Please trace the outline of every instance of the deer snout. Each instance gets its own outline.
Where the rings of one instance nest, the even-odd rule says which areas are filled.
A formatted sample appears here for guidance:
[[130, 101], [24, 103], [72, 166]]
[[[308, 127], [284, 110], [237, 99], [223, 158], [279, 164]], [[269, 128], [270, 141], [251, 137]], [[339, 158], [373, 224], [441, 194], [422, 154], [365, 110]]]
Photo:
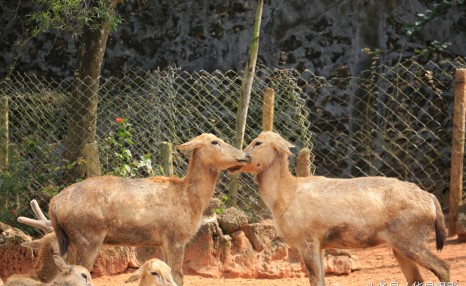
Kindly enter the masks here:
[[245, 156], [240, 158], [237, 158], [237, 161], [240, 162], [250, 163], [251, 161], [251, 156], [247, 153], [245, 153]]

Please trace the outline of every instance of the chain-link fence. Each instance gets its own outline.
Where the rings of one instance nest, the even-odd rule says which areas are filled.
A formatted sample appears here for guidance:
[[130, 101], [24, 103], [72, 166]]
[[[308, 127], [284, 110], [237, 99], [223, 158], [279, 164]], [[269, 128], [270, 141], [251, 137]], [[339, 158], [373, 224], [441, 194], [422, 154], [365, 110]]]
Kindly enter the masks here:
[[[424, 189], [436, 195], [445, 207], [449, 184], [454, 77], [455, 69], [466, 66], [464, 57], [449, 61], [420, 63], [415, 60], [404, 61], [392, 66], [374, 66], [356, 78], [342, 75], [325, 79], [308, 70], [274, 69], [259, 66], [256, 74], [249, 109], [245, 142], [249, 142], [260, 133], [262, 116], [262, 92], [266, 87], [275, 90], [275, 107], [274, 130], [297, 146], [296, 151], [306, 146], [312, 150], [312, 173], [333, 177], [351, 177], [371, 175], [395, 177], [417, 183]], [[160, 175], [164, 173], [160, 166], [160, 146], [165, 140], [175, 145], [183, 143], [204, 132], [214, 133], [229, 143], [234, 143], [236, 114], [242, 74], [234, 71], [220, 72], [188, 72], [173, 68], [162, 71], [129, 73], [121, 78], [101, 78], [97, 114], [97, 142], [99, 147], [101, 172], [134, 176]], [[12, 224], [17, 215], [31, 216], [28, 203], [30, 199], [38, 199], [45, 210], [50, 197], [64, 187], [63, 176], [74, 162], [64, 162], [63, 157], [63, 142], [68, 129], [68, 102], [73, 90], [73, 80], [53, 80], [25, 75], [15, 75], [2, 83], [0, 92], [2, 117], [1, 149], [8, 147], [8, 163], [4, 163], [0, 178], [1, 220]], [[260, 217], [267, 213], [259, 201], [254, 181], [249, 175], [242, 175], [238, 199], [240, 207], [252, 215]], [[174, 162], [176, 176], [183, 176], [187, 169], [187, 155], [175, 151]], [[229, 177], [222, 175], [214, 195], [224, 200], [228, 191]], [[116, 117], [124, 119], [124, 125], [115, 121]], [[121, 162], [125, 167], [122, 173]]]

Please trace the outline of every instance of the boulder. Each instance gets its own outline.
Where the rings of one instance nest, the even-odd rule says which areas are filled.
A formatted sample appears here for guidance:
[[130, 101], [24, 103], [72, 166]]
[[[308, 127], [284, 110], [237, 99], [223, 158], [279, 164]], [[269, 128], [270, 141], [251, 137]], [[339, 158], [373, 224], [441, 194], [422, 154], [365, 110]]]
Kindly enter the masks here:
[[223, 234], [218, 222], [214, 217], [203, 221], [198, 231], [191, 241], [186, 245], [184, 259], [184, 264], [183, 269], [186, 274], [192, 274], [207, 277], [215, 277], [217, 278], [222, 276], [223, 264], [231, 247], [231, 237]]
[[349, 275], [352, 271], [360, 269], [359, 262], [359, 258], [356, 256], [351, 256], [343, 255], [337, 256], [330, 254], [324, 256], [323, 262], [325, 271], [326, 274], [343, 275]]
[[34, 259], [34, 254], [31, 249], [21, 246], [21, 243], [28, 241], [32, 241], [32, 238], [20, 230], [0, 222], [0, 278], [3, 280], [15, 273], [28, 273], [33, 269]]
[[141, 264], [137, 258], [136, 247], [131, 247], [113, 246], [103, 245], [98, 254], [95, 261], [92, 273], [92, 277], [98, 277], [106, 275], [112, 275], [121, 273], [125, 272], [129, 268], [138, 268]]
[[265, 248], [270, 245], [271, 241], [277, 237], [276, 231], [273, 225], [273, 220], [265, 220], [260, 222], [246, 225], [242, 227], [242, 229], [256, 251], [261, 251]]
[[249, 219], [247, 215], [242, 211], [234, 207], [226, 209], [219, 215], [218, 216], [218, 222], [220, 227], [223, 231], [224, 234], [230, 234], [238, 230], [248, 224]]

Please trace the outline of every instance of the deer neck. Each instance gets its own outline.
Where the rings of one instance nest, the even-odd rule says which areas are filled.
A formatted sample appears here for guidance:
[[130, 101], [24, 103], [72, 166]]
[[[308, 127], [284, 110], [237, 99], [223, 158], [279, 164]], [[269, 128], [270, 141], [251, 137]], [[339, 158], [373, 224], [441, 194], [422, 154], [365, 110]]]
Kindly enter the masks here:
[[210, 166], [205, 166], [201, 160], [196, 156], [194, 151], [190, 159], [189, 167], [188, 172], [184, 180], [186, 184], [188, 194], [187, 195], [193, 202], [190, 206], [199, 206], [197, 211], [201, 213], [206, 209], [210, 201], [215, 190], [216, 183], [219, 176], [220, 171]]
[[296, 178], [290, 173], [288, 163], [288, 157], [285, 155], [281, 155], [276, 158], [270, 166], [258, 173], [256, 177], [259, 187], [259, 192], [262, 198], [275, 217], [280, 216], [286, 211], [286, 207], [289, 200], [296, 190]]

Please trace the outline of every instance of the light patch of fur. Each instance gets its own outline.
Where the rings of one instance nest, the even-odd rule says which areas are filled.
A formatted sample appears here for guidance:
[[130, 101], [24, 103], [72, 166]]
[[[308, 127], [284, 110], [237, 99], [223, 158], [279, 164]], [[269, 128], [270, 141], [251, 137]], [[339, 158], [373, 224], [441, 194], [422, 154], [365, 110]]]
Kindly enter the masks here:
[[154, 258], [147, 261], [124, 282], [128, 283], [140, 280], [139, 286], [177, 286], [177, 284], [175, 283], [171, 273], [171, 269], [166, 263], [156, 258]]
[[333, 179], [320, 176], [296, 177], [291, 174], [288, 167], [288, 156], [292, 153], [287, 149], [293, 146], [276, 133], [264, 131], [245, 148], [252, 158], [251, 163], [239, 171], [256, 174], [261, 196], [272, 213], [277, 232], [292, 246], [297, 247], [309, 273], [309, 281], [312, 286], [324, 285], [324, 279], [322, 261], [322, 248], [363, 248], [385, 243], [394, 249], [398, 261], [406, 278], [410, 284], [422, 281], [417, 265], [423, 266], [431, 271], [443, 282], [449, 281], [449, 264], [432, 253], [427, 247], [427, 240], [435, 225], [437, 240], [437, 246], [440, 250], [445, 240], [445, 229], [444, 218], [437, 199], [414, 184], [387, 177], [368, 177], [348, 179]]
[[34, 285], [55, 286], [60, 286], [64, 285], [71, 286], [94, 286], [92, 280], [91, 275], [87, 269], [81, 266], [73, 265], [68, 265], [63, 259], [63, 258], [55, 254], [53, 257], [55, 265], [61, 272], [51, 281], [47, 283], [43, 283], [30, 277], [23, 275], [14, 275], [9, 278], [6, 282], [5, 286], [30, 286]]
[[75, 263], [91, 269], [98, 251], [102, 244], [141, 246], [161, 246], [165, 260], [172, 269], [174, 278], [178, 285], [182, 286], [182, 265], [185, 244], [196, 232], [200, 224], [202, 214], [212, 197], [220, 170], [244, 166], [249, 160], [249, 155], [229, 145], [219, 138], [211, 134], [203, 134], [188, 142], [180, 145], [176, 149], [192, 152], [187, 175], [183, 179], [158, 177], [139, 179], [130, 179], [112, 176], [93, 177], [67, 187], [52, 199], [49, 206], [49, 214], [62, 254], [66, 252], [68, 245], [73, 246], [77, 250]]

